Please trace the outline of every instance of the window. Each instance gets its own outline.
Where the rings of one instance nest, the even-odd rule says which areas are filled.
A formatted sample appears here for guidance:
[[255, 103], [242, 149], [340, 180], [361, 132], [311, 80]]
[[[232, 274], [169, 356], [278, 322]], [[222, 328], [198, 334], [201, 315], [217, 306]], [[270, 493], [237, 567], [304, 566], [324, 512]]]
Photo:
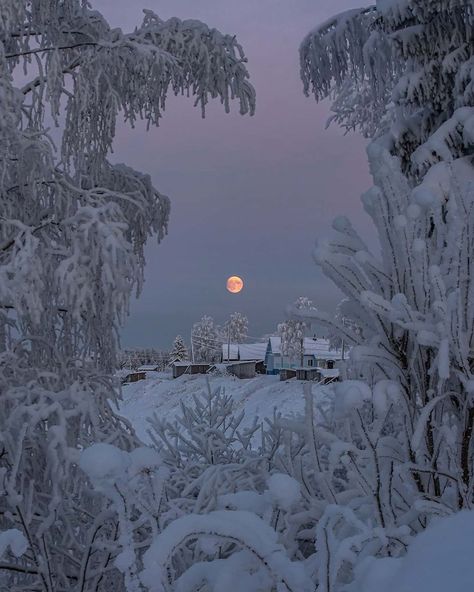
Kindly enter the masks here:
[[307, 363], [308, 367], [312, 367], [313, 365], [313, 359], [311, 358], [307, 360]]
[[327, 363], [327, 368], [330, 369], [334, 369], [334, 361], [332, 360], [328, 360]]

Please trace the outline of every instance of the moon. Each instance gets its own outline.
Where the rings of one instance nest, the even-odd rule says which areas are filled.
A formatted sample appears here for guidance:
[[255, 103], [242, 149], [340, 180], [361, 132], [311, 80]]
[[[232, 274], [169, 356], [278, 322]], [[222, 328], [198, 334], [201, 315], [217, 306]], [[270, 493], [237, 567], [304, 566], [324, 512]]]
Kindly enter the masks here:
[[239, 293], [243, 288], [244, 284], [242, 279], [238, 276], [232, 276], [227, 279], [226, 286], [227, 290], [232, 293]]

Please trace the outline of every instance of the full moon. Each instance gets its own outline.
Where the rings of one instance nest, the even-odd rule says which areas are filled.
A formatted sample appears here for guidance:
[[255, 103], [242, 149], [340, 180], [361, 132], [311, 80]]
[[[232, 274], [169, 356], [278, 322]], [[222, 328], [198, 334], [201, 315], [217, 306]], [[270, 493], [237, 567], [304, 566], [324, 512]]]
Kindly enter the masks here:
[[227, 290], [232, 293], [238, 293], [242, 290], [243, 286], [243, 281], [240, 277], [236, 276], [232, 276], [227, 279], [226, 286]]

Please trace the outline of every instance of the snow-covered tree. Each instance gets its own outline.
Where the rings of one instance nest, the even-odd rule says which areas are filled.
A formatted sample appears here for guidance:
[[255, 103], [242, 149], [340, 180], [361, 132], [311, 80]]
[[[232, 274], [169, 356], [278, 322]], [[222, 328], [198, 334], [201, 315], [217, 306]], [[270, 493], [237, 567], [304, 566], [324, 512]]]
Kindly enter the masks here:
[[[278, 332], [281, 338], [281, 350], [282, 356], [290, 357], [290, 360], [297, 360], [303, 367], [304, 345], [304, 338], [309, 325], [306, 321], [299, 318], [290, 318], [278, 325]], [[299, 297], [294, 303], [291, 308], [300, 313], [305, 310], [309, 310], [314, 308], [311, 300], [306, 297]]]
[[196, 361], [211, 362], [215, 362], [219, 360], [221, 353], [221, 342], [218, 330], [214, 323], [213, 318], [205, 314], [198, 323], [194, 323], [191, 336], [194, 358]]
[[[377, 254], [373, 254], [345, 216], [333, 222], [334, 238], [318, 241], [314, 258], [346, 296], [345, 310], [359, 330], [317, 310], [302, 316], [336, 327], [343, 339], [354, 345], [350, 356], [362, 381], [346, 381], [336, 388], [333, 419], [324, 407], [324, 427], [310, 426], [307, 412], [307, 442], [318, 470], [318, 489], [327, 501], [316, 530], [318, 590], [344, 590], [365, 556], [396, 556], [404, 552], [408, 538], [428, 525], [432, 517], [451, 513], [471, 505], [474, 480], [473, 326], [474, 316], [472, 247], [474, 196], [474, 168], [472, 162], [474, 98], [472, 92], [473, 2], [410, 1], [378, 1], [376, 8], [353, 12], [337, 17], [309, 35], [302, 46], [303, 76], [308, 91], [310, 84], [318, 98], [335, 95], [336, 119], [350, 127], [362, 127], [369, 136], [376, 135], [367, 150], [374, 186], [361, 198], [366, 211], [372, 219], [381, 245]], [[385, 543], [376, 539], [383, 530]]]
[[312, 92], [318, 101], [330, 96], [333, 100], [333, 120], [350, 129], [360, 128], [366, 136], [385, 135], [385, 145], [401, 158], [402, 170], [415, 178], [424, 174], [432, 164], [472, 153], [474, 146], [474, 117], [472, 107], [474, 102], [474, 13], [471, 0], [378, 0], [373, 7], [348, 11], [330, 19], [310, 33], [303, 42], [300, 51], [301, 69], [305, 93]]
[[230, 319], [224, 324], [223, 332], [223, 337], [230, 340], [230, 342], [235, 343], [240, 343], [244, 340], [247, 335], [248, 331], [248, 318], [241, 313], [235, 312], [230, 315]]
[[188, 360], [189, 356], [188, 350], [184, 341], [184, 340], [180, 334], [174, 339], [172, 347], [169, 353], [169, 357], [171, 362]]
[[117, 328], [126, 316], [131, 293], [142, 288], [145, 241], [153, 235], [163, 239], [167, 226], [170, 202], [153, 187], [149, 176], [107, 161], [120, 112], [132, 126], [138, 118], [157, 125], [169, 94], [187, 93], [204, 109], [210, 97], [219, 98], [227, 111], [232, 98], [239, 100], [241, 113], [253, 112], [254, 98], [241, 48], [233, 36], [224, 35], [197, 21], [162, 20], [148, 10], [142, 24], [129, 34], [113, 28], [83, 0], [0, 0], [0, 399], [0, 531], [19, 533], [10, 553], [2, 543], [1, 585], [11, 590], [124, 590], [123, 562], [114, 563], [122, 549], [134, 539], [144, 541], [147, 533], [137, 524], [134, 532], [123, 533], [116, 513], [109, 510], [110, 499], [101, 490], [94, 492], [78, 466], [79, 451], [99, 441], [126, 451], [136, 446], [136, 439], [125, 420], [114, 415], [110, 403], [117, 397], [117, 388], [109, 373], [117, 366]]
[[[361, 331], [356, 322], [350, 316], [352, 307], [351, 300], [345, 298], [338, 303], [334, 317], [334, 326], [342, 326], [349, 327], [353, 333], [360, 333]], [[346, 345], [343, 337], [337, 330], [331, 329], [328, 336], [331, 349], [342, 350], [343, 358], [345, 355]]]

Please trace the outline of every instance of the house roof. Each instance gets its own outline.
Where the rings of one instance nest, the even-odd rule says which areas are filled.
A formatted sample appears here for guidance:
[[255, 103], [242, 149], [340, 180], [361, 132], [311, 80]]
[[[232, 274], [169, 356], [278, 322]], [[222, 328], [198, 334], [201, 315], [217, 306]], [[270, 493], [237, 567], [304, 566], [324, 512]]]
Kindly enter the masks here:
[[239, 352], [239, 345], [237, 344], [231, 343], [229, 348], [229, 343], [223, 343], [222, 346], [222, 358], [225, 360], [238, 360]]
[[258, 343], [242, 344], [239, 345], [239, 357], [241, 361], [264, 360], [267, 348], [267, 343], [256, 342]]
[[155, 371], [157, 370], [158, 366], [158, 364], [154, 364], [156, 365], [146, 365], [140, 366], [137, 370], [138, 372]]
[[256, 343], [239, 344], [231, 343], [229, 348], [228, 343], [222, 344], [222, 357], [224, 361], [228, 361], [228, 352], [229, 354], [229, 361], [247, 361], [264, 360], [267, 347], [267, 342], [262, 343], [258, 342]]
[[[326, 359], [335, 359], [333, 360], [341, 359], [342, 356], [340, 350], [331, 350], [329, 340], [321, 338], [314, 339], [304, 337], [304, 355], [314, 356], [315, 358]], [[281, 337], [277, 336], [272, 336], [269, 338], [272, 354], [281, 354]]]

